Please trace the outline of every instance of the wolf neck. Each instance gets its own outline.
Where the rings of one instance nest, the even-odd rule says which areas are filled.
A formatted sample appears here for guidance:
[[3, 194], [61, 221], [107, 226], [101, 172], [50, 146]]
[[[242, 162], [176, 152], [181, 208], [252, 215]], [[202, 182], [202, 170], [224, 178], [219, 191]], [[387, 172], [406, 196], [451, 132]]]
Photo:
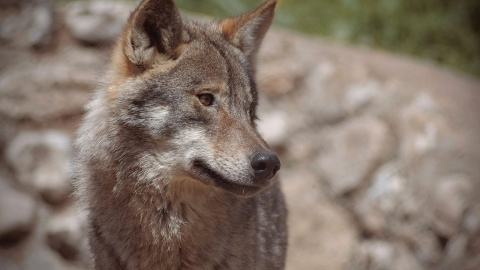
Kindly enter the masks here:
[[155, 245], [163, 245], [169, 251], [179, 248], [184, 244], [188, 244], [190, 234], [192, 229], [203, 229], [207, 230], [209, 228], [198, 228], [203, 226], [204, 220], [213, 220], [208, 217], [214, 213], [219, 214], [226, 211], [226, 206], [230, 202], [224, 193], [214, 189], [194, 180], [173, 180], [169, 185], [162, 190], [146, 187], [148, 190], [136, 191], [131, 200], [132, 207], [137, 211], [136, 215], [142, 227], [142, 231], [149, 235], [145, 235], [146, 240]]
[[[157, 269], [160, 264], [165, 269], [179, 269], [187, 262], [195, 262], [196, 258], [191, 255], [206, 246], [212, 246], [211, 239], [215, 238], [216, 231], [219, 226], [214, 222], [222, 222], [227, 214], [227, 209], [242, 203], [231, 196], [194, 180], [173, 180], [169, 185], [162, 188], [145, 185], [139, 185], [121, 188], [110, 199], [110, 206], [100, 205], [92, 214], [99, 215], [92, 218], [98, 228], [94, 228], [99, 243], [105, 243], [100, 249], [114, 249], [108, 260], [114, 260], [114, 265], [121, 265], [128, 269]], [[100, 254], [97, 249], [95, 253]], [[103, 258], [95, 258], [99, 260]]]

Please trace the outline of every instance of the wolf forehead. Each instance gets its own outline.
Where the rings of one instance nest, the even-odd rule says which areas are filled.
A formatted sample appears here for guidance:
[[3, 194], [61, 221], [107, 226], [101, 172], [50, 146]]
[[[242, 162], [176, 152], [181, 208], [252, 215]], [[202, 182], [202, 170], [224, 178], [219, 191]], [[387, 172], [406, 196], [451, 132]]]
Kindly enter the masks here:
[[258, 98], [254, 67], [247, 56], [240, 50], [228, 41], [218, 28], [218, 24], [190, 21], [183, 19], [183, 39], [182, 43], [169, 58], [159, 57], [154, 65], [140, 74], [129, 74], [129, 77], [139, 77], [139, 80], [127, 80], [141, 82], [142, 86], [134, 85], [142, 94], [142, 99], [161, 98], [161, 90], [185, 91], [194, 94], [211, 93], [227, 100], [229, 107], [242, 104], [254, 114]]
[[[180, 16], [173, 0], [143, 0], [130, 16], [125, 29], [118, 41], [114, 51], [112, 62], [113, 70], [113, 87], [109, 87], [109, 97], [116, 98], [121, 90], [126, 92], [135, 86], [135, 82], [157, 81], [160, 87], [166, 90], [203, 91], [223, 99], [222, 104], [228, 103], [230, 107], [234, 104], [239, 104], [253, 115], [257, 101], [257, 94], [254, 75], [255, 58], [261, 43], [272, 21], [276, 0], [269, 0], [252, 11], [236, 17], [227, 18], [217, 22], [206, 23], [202, 22], [193, 22]], [[254, 104], [248, 108], [243, 104]]]
[[217, 28], [215, 24], [209, 25], [196, 22], [190, 23], [186, 21], [183, 30], [188, 34], [188, 42], [182, 47], [182, 51], [179, 57], [177, 68], [173, 70], [173, 75], [188, 77], [187, 81], [190, 87], [214, 91], [225, 91], [228, 95], [231, 103], [239, 103], [235, 98], [246, 98], [251, 102], [256, 102], [257, 96], [257, 89], [253, 67], [246, 55], [228, 41]]

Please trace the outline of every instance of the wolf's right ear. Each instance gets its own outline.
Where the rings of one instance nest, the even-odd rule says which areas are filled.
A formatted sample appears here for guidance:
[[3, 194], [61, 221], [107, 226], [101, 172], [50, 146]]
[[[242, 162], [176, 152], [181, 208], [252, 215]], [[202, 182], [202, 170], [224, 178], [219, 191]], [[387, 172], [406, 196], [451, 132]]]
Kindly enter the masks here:
[[177, 8], [172, 0], [143, 0], [130, 16], [123, 36], [122, 45], [123, 52], [127, 58], [131, 67], [137, 70], [143, 70], [152, 65], [157, 55], [165, 55], [166, 60], [175, 53], [175, 50], [181, 42], [182, 38], [182, 21]]
[[256, 55], [263, 39], [272, 22], [274, 15], [274, 11], [277, 1], [278, 0], [268, 0], [255, 9], [240, 16], [225, 19], [220, 22], [220, 27], [223, 34], [227, 40], [237, 47], [249, 58], [251, 63], [254, 64], [255, 62]]

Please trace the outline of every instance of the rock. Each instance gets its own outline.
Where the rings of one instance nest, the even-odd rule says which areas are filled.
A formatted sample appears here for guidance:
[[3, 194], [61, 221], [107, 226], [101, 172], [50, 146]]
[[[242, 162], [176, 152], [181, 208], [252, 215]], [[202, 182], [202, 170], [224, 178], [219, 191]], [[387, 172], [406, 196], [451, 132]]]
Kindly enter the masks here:
[[69, 117], [81, 115], [83, 107], [88, 100], [89, 92], [94, 89], [98, 77], [103, 67], [103, 53], [77, 47], [59, 48], [54, 55], [41, 55], [28, 53], [15, 55], [16, 51], [0, 47], [0, 56], [4, 56], [4, 60], [11, 63], [0, 74], [0, 89], [2, 89], [2, 97], [0, 101], [0, 113], [17, 121], [30, 120], [39, 123], [49, 123], [59, 119], [63, 121]]
[[285, 179], [282, 183], [283, 190], [285, 191], [286, 199], [289, 204], [289, 246], [294, 248], [290, 248], [287, 263], [287, 269], [318, 269], [341, 270], [345, 269], [348, 265], [358, 238], [357, 233], [346, 211], [329, 201], [322, 192], [320, 183], [313, 174], [298, 167], [296, 171], [288, 170], [282, 170], [281, 179]]
[[70, 207], [60, 213], [56, 213], [46, 224], [46, 236], [47, 242], [51, 249], [55, 251], [63, 257], [64, 259], [72, 261], [87, 261], [88, 247], [86, 232], [86, 216], [80, 212], [80, 210], [74, 207]]
[[435, 187], [431, 206], [433, 217], [433, 225], [437, 232], [444, 237], [449, 238], [458, 232], [461, 224], [463, 215], [469, 202], [473, 187], [471, 181], [462, 175], [452, 175], [440, 179]]
[[301, 86], [304, 90], [301, 96], [298, 97], [299, 108], [310, 118], [315, 118], [318, 123], [333, 122], [346, 117], [347, 113], [343, 105], [343, 99], [344, 91], [342, 91], [341, 87], [329, 87], [329, 84], [336, 74], [338, 67], [331, 62], [324, 61], [311, 69]]
[[330, 129], [324, 141], [322, 141], [323, 149], [318, 160], [318, 165], [325, 180], [329, 185], [334, 195], [341, 195], [354, 190], [362, 186], [373, 172], [381, 163], [389, 157], [394, 146], [394, 140], [387, 126], [382, 122], [375, 118], [366, 116], [352, 119]]
[[394, 263], [391, 263], [394, 265], [392, 270], [402, 270], [406, 269], [413, 270], [421, 270], [426, 268], [420, 263], [412, 251], [409, 250], [407, 246], [403, 244], [399, 244], [396, 248], [396, 259]]
[[43, 131], [41, 132], [24, 132], [19, 134], [10, 144], [7, 150], [7, 159], [15, 171], [17, 180], [23, 185], [38, 192], [46, 202], [56, 204], [62, 202], [66, 199], [70, 192], [70, 186], [67, 182], [67, 172], [69, 164], [70, 154], [70, 138], [64, 133], [57, 131]]
[[352, 264], [351, 269], [362, 270], [382, 270], [386, 269], [395, 270], [402, 270], [406, 269], [413, 270], [422, 270], [423, 268], [411, 253], [406, 246], [396, 243], [391, 243], [381, 240], [369, 240], [363, 242], [359, 245], [358, 250]]
[[283, 95], [300, 90], [300, 85], [307, 71], [307, 66], [300, 62], [286, 61], [284, 58], [279, 60], [264, 63], [260, 63], [260, 67], [258, 69], [259, 87], [261, 90], [273, 95]]
[[20, 0], [21, 1], [17, 0], [3, 0], [1, 1], [0, 2], [0, 8], [8, 8], [16, 4], [19, 4], [17, 3], [22, 1]]
[[430, 94], [425, 93], [421, 93], [413, 97], [413, 100], [400, 113], [399, 129], [398, 130], [400, 140], [399, 147], [399, 160], [403, 169], [408, 172], [409, 184], [413, 186], [420, 194], [426, 198], [430, 197], [432, 192], [432, 186], [437, 185], [436, 180], [446, 175], [464, 169], [458, 166], [457, 160], [451, 158], [451, 154], [447, 153], [455, 150], [451, 149], [455, 143], [453, 138], [457, 137], [456, 131], [441, 108], [441, 101]]
[[274, 148], [279, 146], [285, 143], [286, 138], [288, 134], [288, 122], [289, 118], [284, 112], [278, 110], [266, 113], [261, 115], [258, 127], [259, 132], [267, 143]]
[[288, 32], [281, 31], [280, 29], [275, 29], [278, 31], [268, 31], [262, 43], [259, 53], [257, 62], [260, 67], [263, 65], [273, 61], [278, 61], [279, 59], [283, 59], [287, 61], [288, 56], [294, 55], [293, 49], [294, 49], [293, 39], [286, 38], [290, 35]]
[[0, 17], [0, 38], [8, 41], [11, 45], [19, 47], [43, 47], [49, 45], [51, 40], [53, 29], [53, 4], [49, 1], [26, 1], [18, 6], [21, 8], [9, 8], [5, 15], [1, 16]]
[[379, 236], [395, 233], [390, 230], [392, 223], [399, 223], [403, 222], [403, 217], [414, 217], [420, 206], [408, 189], [405, 177], [400, 173], [396, 160], [383, 165], [377, 170], [372, 178], [373, 182], [367, 190], [357, 198], [353, 206], [353, 210], [359, 220], [363, 230], [369, 234]]
[[442, 243], [439, 240], [438, 236], [428, 226], [428, 221], [427, 217], [420, 215], [412, 217], [410, 222], [402, 224], [404, 226], [399, 226], [395, 228], [398, 239], [409, 246], [412, 251], [415, 251], [415, 256], [420, 263], [427, 269], [431, 269], [437, 266], [443, 257], [444, 256]]
[[356, 114], [370, 106], [372, 104], [376, 104], [378, 99], [384, 96], [385, 87], [381, 81], [370, 75], [368, 67], [364, 64], [355, 62], [350, 66], [344, 66], [327, 58], [327, 59], [317, 63], [309, 70], [302, 84], [299, 84], [302, 90], [298, 98], [298, 105], [309, 117], [314, 118], [317, 124], [334, 123]]
[[[301, 130], [295, 130], [290, 133], [287, 139], [286, 144], [286, 155], [289, 159], [287, 161], [285, 165], [288, 166], [298, 167], [300, 164], [309, 163], [315, 162], [315, 157], [318, 156], [321, 146], [317, 142], [322, 140], [322, 129], [317, 127], [318, 128], [312, 128]], [[319, 167], [315, 164], [313, 164], [314, 167]]]
[[403, 120], [402, 133], [405, 139], [401, 146], [401, 155], [404, 156], [406, 160], [413, 161], [433, 150], [438, 144], [439, 134], [442, 132], [448, 131], [448, 124], [444, 118], [438, 113], [438, 106], [436, 101], [430, 95], [422, 93], [418, 95], [405, 110], [402, 115]]
[[475, 270], [480, 269], [480, 257], [477, 250], [477, 252], [470, 258], [466, 262], [462, 264], [464, 270]]
[[307, 130], [313, 125], [310, 120], [305, 117], [305, 115], [293, 101], [292, 103], [289, 95], [271, 98], [272, 96], [261, 91], [260, 90], [258, 99], [260, 104], [257, 114], [259, 119], [257, 122], [258, 129], [265, 140], [275, 148], [279, 147], [283, 149], [285, 146], [287, 140], [290, 140], [300, 132]]
[[387, 269], [391, 266], [394, 259], [395, 253], [394, 247], [384, 241], [375, 240], [371, 241], [365, 241], [360, 244], [358, 248], [357, 257], [355, 263], [357, 265], [357, 269]]
[[480, 202], [476, 201], [473, 201], [469, 207], [469, 208], [466, 213], [465, 216], [462, 228], [470, 235], [472, 236], [477, 234], [480, 235]]
[[459, 234], [449, 240], [446, 246], [445, 251], [445, 255], [442, 261], [442, 266], [441, 270], [453, 269], [457, 269], [464, 264], [465, 258], [467, 253], [468, 239], [465, 234]]
[[51, 252], [49, 248], [45, 246], [41, 243], [37, 243], [32, 246], [28, 248], [26, 252], [27, 256], [25, 256], [21, 263], [21, 269], [28, 270], [61, 270], [68, 269], [66, 264], [58, 257], [52, 252]]
[[0, 244], [13, 244], [25, 238], [32, 230], [35, 223], [36, 204], [32, 197], [17, 190], [11, 186], [3, 176], [0, 176]]
[[380, 95], [380, 84], [377, 80], [369, 79], [361, 82], [349, 85], [346, 90], [344, 98], [345, 102], [345, 107], [348, 112], [352, 114], [363, 108], [373, 101], [376, 96]]
[[132, 10], [132, 6], [126, 4], [122, 4], [111, 2], [75, 2], [68, 5], [65, 17], [65, 23], [73, 37], [80, 41], [85, 43], [97, 45], [113, 43], [118, 35], [121, 33], [129, 15]]
[[32, 17], [32, 21], [31, 26], [28, 32], [29, 43], [36, 46], [47, 46], [50, 42], [52, 34], [53, 26], [53, 10], [52, 5], [48, 5], [42, 4], [36, 8], [33, 12]]
[[10, 259], [6, 257], [4, 257], [0, 255], [0, 265], [2, 270], [21, 270], [17, 264]]

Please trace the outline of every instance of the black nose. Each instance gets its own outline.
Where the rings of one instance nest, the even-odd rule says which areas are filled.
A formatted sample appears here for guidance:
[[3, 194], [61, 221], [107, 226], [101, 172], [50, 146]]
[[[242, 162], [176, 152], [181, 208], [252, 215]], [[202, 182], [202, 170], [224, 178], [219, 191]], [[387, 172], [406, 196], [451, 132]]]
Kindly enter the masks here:
[[255, 174], [254, 180], [256, 184], [262, 185], [268, 180], [274, 177], [276, 173], [280, 168], [281, 164], [279, 159], [276, 154], [270, 151], [261, 150], [254, 153], [251, 158], [251, 165], [254, 170]]

